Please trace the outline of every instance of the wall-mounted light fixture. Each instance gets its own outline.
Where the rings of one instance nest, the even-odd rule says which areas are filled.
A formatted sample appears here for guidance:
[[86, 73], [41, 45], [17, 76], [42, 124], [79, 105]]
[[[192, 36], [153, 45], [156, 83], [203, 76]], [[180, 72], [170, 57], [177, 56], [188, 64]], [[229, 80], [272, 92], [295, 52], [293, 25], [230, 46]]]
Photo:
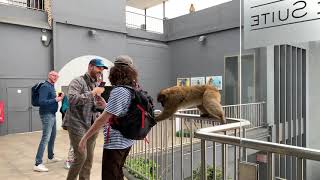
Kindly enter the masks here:
[[207, 43], [206, 42], [207, 37], [203, 35], [198, 38], [198, 42], [202, 43], [203, 44]]
[[41, 36], [41, 40], [42, 44], [46, 47], [48, 47], [52, 41], [52, 38], [50, 38], [49, 42], [47, 42], [48, 40], [48, 36], [44, 34], [42, 35]]
[[88, 31], [89, 36], [95, 36], [97, 34], [96, 30], [92, 30], [92, 29]]
[[42, 42], [46, 42], [48, 39], [46, 35], [42, 35], [41, 38], [41, 40]]

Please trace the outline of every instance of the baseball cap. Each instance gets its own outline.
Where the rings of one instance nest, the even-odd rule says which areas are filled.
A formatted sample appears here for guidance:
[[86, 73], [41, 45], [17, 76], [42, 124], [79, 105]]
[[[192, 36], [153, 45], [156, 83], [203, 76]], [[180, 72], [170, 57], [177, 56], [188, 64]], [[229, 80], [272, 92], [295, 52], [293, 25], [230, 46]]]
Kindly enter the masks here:
[[89, 64], [99, 67], [104, 67], [104, 69], [108, 69], [108, 67], [104, 65], [103, 61], [101, 59], [95, 58], [96, 59], [92, 59], [89, 63]]
[[117, 65], [117, 64], [120, 65], [126, 65], [131, 67], [135, 67], [133, 65], [133, 61], [131, 57], [126, 55], [121, 55], [117, 57], [116, 58], [114, 64]]

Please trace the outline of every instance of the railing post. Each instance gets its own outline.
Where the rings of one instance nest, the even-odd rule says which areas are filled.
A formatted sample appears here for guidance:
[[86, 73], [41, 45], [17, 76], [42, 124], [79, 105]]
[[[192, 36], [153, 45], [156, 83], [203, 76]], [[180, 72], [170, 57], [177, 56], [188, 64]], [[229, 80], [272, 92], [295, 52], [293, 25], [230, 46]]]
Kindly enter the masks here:
[[[237, 148], [239, 147], [235, 146], [234, 147], [234, 180], [238, 180], [238, 154], [239, 156]], [[234, 132], [235, 136], [237, 136], [237, 129], [235, 129]]]
[[[228, 160], [227, 156], [228, 146], [227, 144], [223, 143], [222, 146], [222, 178], [223, 180], [227, 180], [227, 176]], [[227, 133], [225, 130], [224, 134], [226, 135]]]
[[201, 172], [200, 170], [201, 174], [201, 180], [207, 180], [207, 176], [206, 171], [207, 171], [206, 162], [206, 141], [202, 139], [201, 142]]
[[302, 158], [297, 158], [297, 180], [303, 180], [303, 162]]
[[212, 147], [213, 155], [213, 179], [211, 180], [216, 180], [216, 143], [217, 142], [213, 141], [213, 149]]
[[274, 173], [273, 169], [274, 165], [273, 160], [273, 153], [269, 152], [268, 155], [268, 162], [267, 160], [268, 164], [268, 170], [267, 168], [268, 174], [268, 180], [273, 180], [274, 178]]
[[[245, 147], [243, 147], [242, 150], [242, 161], [247, 161], [247, 151]], [[246, 128], [241, 128], [242, 130], [242, 138], [246, 138]]]

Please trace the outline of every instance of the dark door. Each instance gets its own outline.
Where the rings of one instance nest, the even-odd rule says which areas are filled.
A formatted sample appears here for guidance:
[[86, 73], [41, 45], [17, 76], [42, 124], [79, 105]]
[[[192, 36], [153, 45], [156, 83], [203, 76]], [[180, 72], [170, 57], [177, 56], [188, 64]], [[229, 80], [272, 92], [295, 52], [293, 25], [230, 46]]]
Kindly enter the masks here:
[[30, 125], [30, 92], [29, 88], [23, 87], [11, 87], [7, 88], [7, 96], [8, 104], [7, 102], [8, 116], [8, 134], [25, 132], [29, 132], [31, 130]]

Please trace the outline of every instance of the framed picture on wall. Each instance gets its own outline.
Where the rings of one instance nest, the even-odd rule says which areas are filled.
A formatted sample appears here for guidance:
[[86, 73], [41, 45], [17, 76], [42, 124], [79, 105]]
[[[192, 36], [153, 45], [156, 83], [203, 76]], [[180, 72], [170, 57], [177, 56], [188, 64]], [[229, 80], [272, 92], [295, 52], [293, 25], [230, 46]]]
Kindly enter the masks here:
[[222, 90], [222, 76], [207, 76], [206, 79], [206, 84], [214, 86], [219, 90]]
[[190, 78], [177, 78], [177, 86], [186, 86], [186, 87], [190, 86]]
[[191, 77], [191, 86], [196, 85], [204, 85], [205, 83], [205, 77]]

